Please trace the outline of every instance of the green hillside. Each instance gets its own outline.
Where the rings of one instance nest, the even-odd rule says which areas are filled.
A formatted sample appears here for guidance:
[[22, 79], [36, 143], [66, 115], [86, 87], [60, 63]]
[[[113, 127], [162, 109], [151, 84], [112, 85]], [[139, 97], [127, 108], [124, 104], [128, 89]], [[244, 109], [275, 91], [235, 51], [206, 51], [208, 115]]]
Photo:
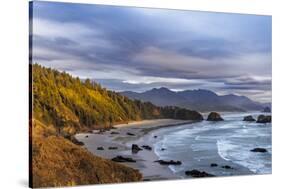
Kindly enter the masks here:
[[160, 108], [148, 102], [145, 103], [135, 100], [134, 101], [115, 92], [107, 90], [100, 85], [87, 79], [83, 81], [64, 72], [60, 72], [56, 70], [48, 68], [45, 68], [37, 64], [33, 64], [32, 68], [33, 94], [33, 118], [37, 119], [48, 125], [53, 124], [60, 134], [65, 135], [73, 134], [78, 131], [91, 129], [109, 127], [117, 123], [124, 123], [135, 120], [162, 118], [187, 119], [201, 120], [202, 116], [198, 113], [194, 111], [190, 111], [182, 108], [168, 107]]
[[202, 120], [202, 116], [198, 112], [175, 107], [158, 107], [148, 102], [134, 101], [117, 93], [108, 90], [93, 82], [88, 79], [83, 81], [66, 73], [34, 64], [29, 66], [32, 73], [30, 79], [30, 97], [32, 97], [32, 111], [30, 115], [30, 187], [63, 186], [104, 183], [128, 182], [139, 181], [143, 178], [141, 174], [138, 170], [93, 155], [84, 148], [80, 147], [81, 144], [72, 136], [78, 132], [86, 132], [93, 129], [110, 128], [113, 124], [120, 123], [124, 123], [134, 120], [165, 118]]

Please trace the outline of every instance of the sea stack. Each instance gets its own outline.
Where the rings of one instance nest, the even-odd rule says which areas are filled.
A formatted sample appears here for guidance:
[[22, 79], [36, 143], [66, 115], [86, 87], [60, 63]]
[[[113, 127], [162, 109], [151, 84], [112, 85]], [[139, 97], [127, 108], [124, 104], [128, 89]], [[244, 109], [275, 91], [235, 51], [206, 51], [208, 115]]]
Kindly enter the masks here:
[[219, 113], [215, 112], [211, 112], [208, 116], [207, 121], [223, 121], [223, 119], [220, 115]]
[[244, 121], [250, 121], [248, 122], [256, 121], [250, 114], [249, 116], [245, 116], [243, 120]]
[[131, 151], [132, 149], [132, 153], [139, 153], [137, 152], [143, 150], [136, 144], [132, 144]]
[[271, 123], [271, 115], [259, 115], [257, 121], [257, 123]]

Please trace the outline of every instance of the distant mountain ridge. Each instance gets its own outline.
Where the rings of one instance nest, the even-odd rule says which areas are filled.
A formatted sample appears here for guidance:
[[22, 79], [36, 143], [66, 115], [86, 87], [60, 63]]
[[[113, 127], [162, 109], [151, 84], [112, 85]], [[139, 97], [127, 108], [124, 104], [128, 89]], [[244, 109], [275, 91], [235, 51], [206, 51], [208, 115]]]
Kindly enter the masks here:
[[263, 104], [254, 101], [245, 96], [240, 96], [232, 94], [226, 95], [218, 95], [214, 92], [209, 90], [202, 89], [192, 90], [188, 90], [176, 92], [172, 91], [164, 87], [159, 88], [154, 88], [150, 90], [140, 93], [130, 91], [126, 91], [119, 93], [125, 96], [132, 99], [137, 99], [143, 101], [148, 101], [158, 106], [176, 106], [195, 110], [203, 112], [212, 111], [253, 111], [255, 110], [260, 111], [264, 108]]

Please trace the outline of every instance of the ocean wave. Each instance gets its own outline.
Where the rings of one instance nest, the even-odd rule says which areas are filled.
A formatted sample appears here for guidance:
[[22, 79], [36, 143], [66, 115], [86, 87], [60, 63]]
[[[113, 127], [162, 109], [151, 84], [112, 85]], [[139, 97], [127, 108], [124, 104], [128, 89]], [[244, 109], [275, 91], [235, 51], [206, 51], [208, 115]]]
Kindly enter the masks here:
[[256, 173], [260, 173], [264, 174], [267, 173], [271, 173], [271, 162], [269, 165], [267, 160], [266, 162], [266, 156], [269, 156], [266, 154], [260, 154], [254, 153], [250, 151], [252, 148], [246, 145], [242, 145], [234, 142], [234, 141], [222, 139], [217, 141], [217, 147], [219, 156], [224, 159], [240, 165], [247, 168], [253, 172]]

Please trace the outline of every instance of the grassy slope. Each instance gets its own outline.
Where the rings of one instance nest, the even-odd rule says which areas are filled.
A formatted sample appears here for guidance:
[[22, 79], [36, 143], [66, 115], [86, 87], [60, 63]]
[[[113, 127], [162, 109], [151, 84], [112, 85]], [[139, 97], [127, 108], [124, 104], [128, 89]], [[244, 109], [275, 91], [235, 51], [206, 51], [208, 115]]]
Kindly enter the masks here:
[[72, 143], [63, 137], [56, 135], [55, 129], [50, 126], [47, 126], [37, 120], [33, 120], [32, 129], [33, 136], [32, 141], [32, 187], [68, 186], [79, 185], [105, 183], [112, 183], [127, 182], [140, 181], [142, 177], [138, 171], [120, 164], [107, 160], [101, 158], [93, 155], [85, 149]]

